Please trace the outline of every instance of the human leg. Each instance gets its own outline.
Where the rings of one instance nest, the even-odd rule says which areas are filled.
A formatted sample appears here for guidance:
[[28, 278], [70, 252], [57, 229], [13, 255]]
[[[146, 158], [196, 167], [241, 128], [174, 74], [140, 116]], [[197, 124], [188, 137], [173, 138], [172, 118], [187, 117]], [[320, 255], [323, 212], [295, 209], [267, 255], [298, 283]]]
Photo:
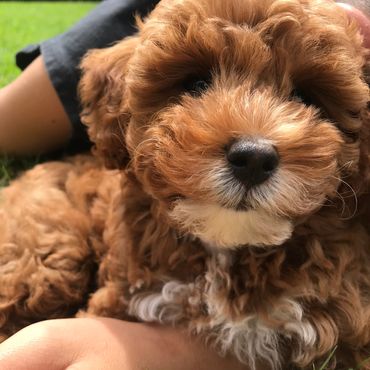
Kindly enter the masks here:
[[7, 153], [21, 155], [43, 153], [63, 147], [68, 141], [72, 134], [72, 126], [69, 118], [65, 111], [61, 102], [47, 74], [42, 56], [39, 56], [31, 63], [19, 77], [10, 84], [0, 90], [0, 151]]

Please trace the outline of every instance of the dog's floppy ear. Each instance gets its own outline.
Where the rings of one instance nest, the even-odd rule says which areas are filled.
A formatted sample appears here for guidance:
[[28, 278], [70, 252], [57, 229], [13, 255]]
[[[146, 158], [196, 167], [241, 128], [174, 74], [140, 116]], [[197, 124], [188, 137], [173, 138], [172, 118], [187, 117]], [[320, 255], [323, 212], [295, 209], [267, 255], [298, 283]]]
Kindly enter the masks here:
[[126, 39], [109, 48], [103, 49], [94, 49], [87, 53], [81, 63], [82, 75], [79, 87], [79, 92], [82, 108], [81, 120], [88, 128], [88, 132], [90, 139], [95, 145], [94, 150], [96, 154], [104, 159], [105, 163], [108, 168], [124, 168], [129, 160], [129, 156], [126, 148], [125, 139], [125, 134], [130, 115], [126, 105], [125, 76], [128, 69], [128, 62], [133, 53], [138, 42], [138, 36], [134, 36]]

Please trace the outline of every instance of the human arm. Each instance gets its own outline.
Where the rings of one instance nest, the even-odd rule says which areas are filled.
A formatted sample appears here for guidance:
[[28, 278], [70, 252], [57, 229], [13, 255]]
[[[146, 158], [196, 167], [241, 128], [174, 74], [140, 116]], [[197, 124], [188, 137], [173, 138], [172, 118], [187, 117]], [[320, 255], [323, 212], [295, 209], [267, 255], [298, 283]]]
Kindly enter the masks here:
[[79, 318], [77, 319], [64, 319], [43, 321], [25, 328], [0, 345], [0, 369], [5, 370], [151, 370], [241, 370], [246, 368], [234, 359], [220, 357], [214, 350], [208, 349], [199, 341], [195, 338], [191, 338], [179, 329], [170, 328], [162, 326], [126, 322], [119, 320], [103, 318]]

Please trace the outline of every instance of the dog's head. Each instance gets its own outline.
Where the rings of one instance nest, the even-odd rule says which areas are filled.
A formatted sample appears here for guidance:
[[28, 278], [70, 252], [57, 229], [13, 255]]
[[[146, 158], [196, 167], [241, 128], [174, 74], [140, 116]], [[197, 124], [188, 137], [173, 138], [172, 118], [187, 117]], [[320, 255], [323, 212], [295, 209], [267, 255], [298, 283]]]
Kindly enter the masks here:
[[147, 193], [167, 206], [169, 216], [181, 231], [191, 233], [211, 245], [230, 248], [242, 245], [278, 245], [290, 237], [295, 223], [320, 208], [327, 201], [336, 197], [341, 181], [358, 172], [360, 153], [358, 140], [362, 124], [359, 114], [368, 101], [368, 87], [363, 80], [364, 53], [357, 28], [333, 2], [320, 0], [162, 0], [147, 20], [139, 23], [139, 33], [107, 49], [90, 52], [82, 63], [84, 74], [81, 84], [81, 98], [84, 109], [83, 118], [96, 149], [110, 167], [121, 168], [128, 166], [133, 171]]

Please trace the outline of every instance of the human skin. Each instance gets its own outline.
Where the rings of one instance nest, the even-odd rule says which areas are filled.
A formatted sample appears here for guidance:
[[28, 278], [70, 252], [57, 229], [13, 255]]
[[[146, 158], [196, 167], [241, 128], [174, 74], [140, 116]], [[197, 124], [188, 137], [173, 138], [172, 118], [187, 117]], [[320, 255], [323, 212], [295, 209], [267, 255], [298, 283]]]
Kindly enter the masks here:
[[0, 151], [7, 154], [26, 155], [40, 154], [61, 148], [66, 145], [72, 134], [72, 126], [69, 119], [49, 78], [45, 68], [43, 58], [40, 56], [33, 61], [18, 78], [11, 83], [0, 90]]
[[[27, 327], [0, 345], [0, 369], [5, 370], [116, 370], [174, 370], [231, 369], [236, 370], [244, 368], [231, 359], [221, 359], [214, 351], [207, 349], [197, 341], [189, 338], [180, 330], [143, 324], [135, 324], [112, 319], [79, 319], [54, 320], [44, 321]], [[40, 56], [11, 84], [0, 90], [0, 149], [6, 153], [29, 154], [44, 152], [61, 147], [67, 143], [72, 133], [72, 126], [47, 75], [42, 58]], [[370, 9], [367, 1], [359, 2], [362, 11], [347, 5], [355, 1], [337, 4], [347, 11], [348, 15], [358, 22], [364, 37], [364, 45], [370, 48], [370, 21], [364, 14]]]
[[[370, 18], [365, 14], [370, 14], [370, 2], [366, 1], [359, 2], [359, 8], [350, 5], [351, 2], [339, 2], [338, 5], [344, 9], [350, 17], [357, 21], [360, 26], [360, 30], [363, 36], [363, 44], [366, 48], [370, 48]], [[352, 2], [355, 4], [357, 1]], [[359, 9], [363, 9], [362, 11]]]
[[80, 318], [78, 319], [69, 319], [49, 320], [31, 325], [22, 330], [0, 345], [0, 369], [5, 370], [170, 370], [223, 370], [227, 369], [240, 370], [247, 369], [234, 359], [221, 357], [194, 338], [191, 338], [180, 330], [166, 327], [144, 324], [131, 323], [113, 319], [101, 318]]

